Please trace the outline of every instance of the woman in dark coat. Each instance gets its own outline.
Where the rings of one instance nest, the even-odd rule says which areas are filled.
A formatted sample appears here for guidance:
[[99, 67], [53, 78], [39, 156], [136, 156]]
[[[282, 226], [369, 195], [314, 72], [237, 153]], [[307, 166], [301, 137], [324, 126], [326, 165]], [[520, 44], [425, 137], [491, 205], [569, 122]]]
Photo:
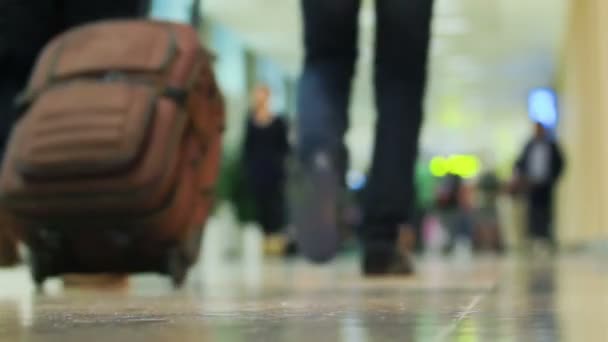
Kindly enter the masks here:
[[[253, 103], [247, 122], [244, 149], [244, 167], [248, 186], [255, 201], [256, 213], [256, 220], [261, 226], [267, 239], [266, 250], [271, 254], [281, 253], [283, 242], [277, 242], [277, 238], [286, 223], [286, 205], [285, 192], [286, 170], [286, 159], [289, 152], [289, 146], [287, 138], [288, 130], [285, 120], [271, 112], [270, 105], [270, 89], [265, 86], [259, 86], [254, 90]], [[280, 240], [285, 240], [281, 236]]]

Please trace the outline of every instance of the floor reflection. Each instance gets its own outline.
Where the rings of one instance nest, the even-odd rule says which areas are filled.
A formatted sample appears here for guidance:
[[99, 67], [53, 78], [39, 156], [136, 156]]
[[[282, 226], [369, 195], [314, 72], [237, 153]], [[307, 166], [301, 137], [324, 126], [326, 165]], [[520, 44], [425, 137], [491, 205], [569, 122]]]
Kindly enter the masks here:
[[301, 261], [285, 263], [278, 260], [246, 259], [215, 264], [211, 270], [205, 262], [194, 273], [187, 289], [174, 293], [165, 279], [154, 276], [133, 277], [126, 286], [97, 288], [63, 287], [59, 279], [48, 284], [46, 295], [37, 295], [31, 287], [25, 268], [0, 272], [0, 341], [230, 341], [347, 341], [351, 342], [388, 341], [608, 341], [608, 269], [599, 257], [570, 255], [557, 258], [531, 261], [524, 257], [478, 258], [465, 263], [441, 259], [423, 259], [418, 262], [419, 275], [405, 279], [392, 278], [368, 280], [360, 277], [355, 257], [346, 257], [327, 267], [313, 267]]

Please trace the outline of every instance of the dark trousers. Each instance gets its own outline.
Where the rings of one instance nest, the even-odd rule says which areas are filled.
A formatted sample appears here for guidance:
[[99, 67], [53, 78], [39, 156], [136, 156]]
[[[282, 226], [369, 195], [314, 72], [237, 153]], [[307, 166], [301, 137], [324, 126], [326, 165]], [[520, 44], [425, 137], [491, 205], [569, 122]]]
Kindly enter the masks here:
[[284, 184], [273, 184], [271, 185], [257, 184], [251, 187], [252, 196], [255, 202], [255, 217], [257, 222], [262, 228], [265, 235], [271, 235], [282, 231], [286, 222], [286, 201], [284, 188]]
[[[397, 234], [397, 223], [408, 223], [412, 218], [414, 191], [413, 176], [418, 147], [418, 139], [422, 119], [423, 101], [426, 79], [426, 67], [430, 36], [430, 24], [433, 0], [376, 0], [376, 34], [374, 82], [378, 116], [375, 135], [374, 155], [364, 203], [365, 216], [369, 226], [382, 227], [365, 233], [368, 238], [395, 239]], [[345, 170], [348, 158], [343, 138], [348, 127], [348, 110], [351, 86], [357, 55], [359, 0], [302, 0], [306, 54], [304, 71], [300, 81], [298, 102], [299, 156], [306, 163], [318, 150], [327, 150], [334, 154], [341, 173]]]
[[101, 19], [127, 17], [135, 17], [143, 14], [148, 5], [148, 0], [122, 0], [118, 1], [104, 0], [2, 0], [0, 4], [0, 147], [0, 153], [4, 150], [4, 146], [17, 115], [13, 106], [14, 99], [19, 92], [25, 88], [28, 77], [37, 56], [46, 43], [54, 36], [72, 27]]
[[553, 193], [549, 190], [544, 190], [546, 191], [533, 192], [529, 195], [528, 202], [528, 232], [532, 238], [536, 238], [545, 239], [551, 242], [554, 242], [554, 238], [552, 229], [553, 217]]

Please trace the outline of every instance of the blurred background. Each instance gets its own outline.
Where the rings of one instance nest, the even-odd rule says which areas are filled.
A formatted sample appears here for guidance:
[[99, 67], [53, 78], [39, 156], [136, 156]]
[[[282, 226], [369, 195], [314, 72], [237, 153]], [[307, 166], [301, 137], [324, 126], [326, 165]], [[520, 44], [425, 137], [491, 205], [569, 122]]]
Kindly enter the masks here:
[[[554, 131], [567, 159], [567, 167], [558, 189], [555, 229], [557, 242], [564, 248], [578, 248], [601, 244], [608, 236], [608, 218], [605, 213], [607, 186], [603, 172], [604, 168], [603, 135], [601, 131], [605, 101], [601, 95], [605, 80], [605, 47], [601, 43], [602, 30], [601, 13], [606, 13], [605, 5], [597, 1], [542, 0], [533, 2], [518, 0], [485, 1], [481, 0], [438, 0], [435, 5], [424, 127], [421, 139], [420, 166], [438, 179], [450, 172], [441, 167], [433, 169], [431, 161], [456, 155], [464, 155], [473, 159], [464, 168], [464, 177], [471, 182], [477, 181], [485, 172], [492, 171], [505, 183], [511, 178], [514, 164], [533, 129], [531, 121], [542, 121]], [[275, 112], [284, 113], [291, 122], [294, 118], [296, 86], [302, 60], [301, 23], [298, 0], [204, 0], [200, 5], [202, 16], [201, 32], [218, 57], [217, 72], [227, 100], [230, 115], [226, 143], [226, 159], [238, 158], [251, 91], [258, 82], [266, 84], [272, 89], [272, 107]], [[351, 123], [347, 138], [352, 160], [351, 178], [355, 187], [360, 186], [370, 162], [375, 114], [371, 87], [374, 21], [373, 1], [364, 1], [360, 16], [360, 56], [351, 104]], [[517, 198], [502, 196], [498, 200], [503, 233], [507, 246], [518, 247], [523, 236], [523, 216]], [[164, 15], [175, 18], [186, 14], [190, 1], [158, 2], [154, 4]], [[437, 190], [432, 187], [425, 187], [428, 197]]]

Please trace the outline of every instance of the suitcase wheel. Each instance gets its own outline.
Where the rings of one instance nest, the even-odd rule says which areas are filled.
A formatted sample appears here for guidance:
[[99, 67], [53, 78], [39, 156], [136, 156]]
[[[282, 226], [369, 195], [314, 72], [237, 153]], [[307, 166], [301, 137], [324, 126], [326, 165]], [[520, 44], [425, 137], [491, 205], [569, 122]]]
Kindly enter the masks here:
[[189, 266], [195, 263], [199, 258], [202, 241], [203, 235], [203, 229], [196, 229], [192, 232], [191, 236], [182, 243], [182, 252]]
[[187, 276], [188, 270], [188, 265], [182, 253], [178, 248], [174, 248], [169, 252], [167, 261], [168, 265], [168, 273], [171, 278], [173, 285], [176, 289], [181, 288], [184, 284]]
[[189, 268], [196, 262], [199, 257], [203, 234], [203, 229], [195, 229], [188, 238], [182, 241], [168, 253], [167, 265], [168, 273], [171, 278], [175, 288], [181, 288], [184, 284], [188, 274]]
[[41, 289], [46, 279], [52, 275], [52, 261], [51, 256], [45, 253], [40, 253], [32, 252], [30, 256], [29, 262], [31, 275], [35, 285], [39, 289]]

